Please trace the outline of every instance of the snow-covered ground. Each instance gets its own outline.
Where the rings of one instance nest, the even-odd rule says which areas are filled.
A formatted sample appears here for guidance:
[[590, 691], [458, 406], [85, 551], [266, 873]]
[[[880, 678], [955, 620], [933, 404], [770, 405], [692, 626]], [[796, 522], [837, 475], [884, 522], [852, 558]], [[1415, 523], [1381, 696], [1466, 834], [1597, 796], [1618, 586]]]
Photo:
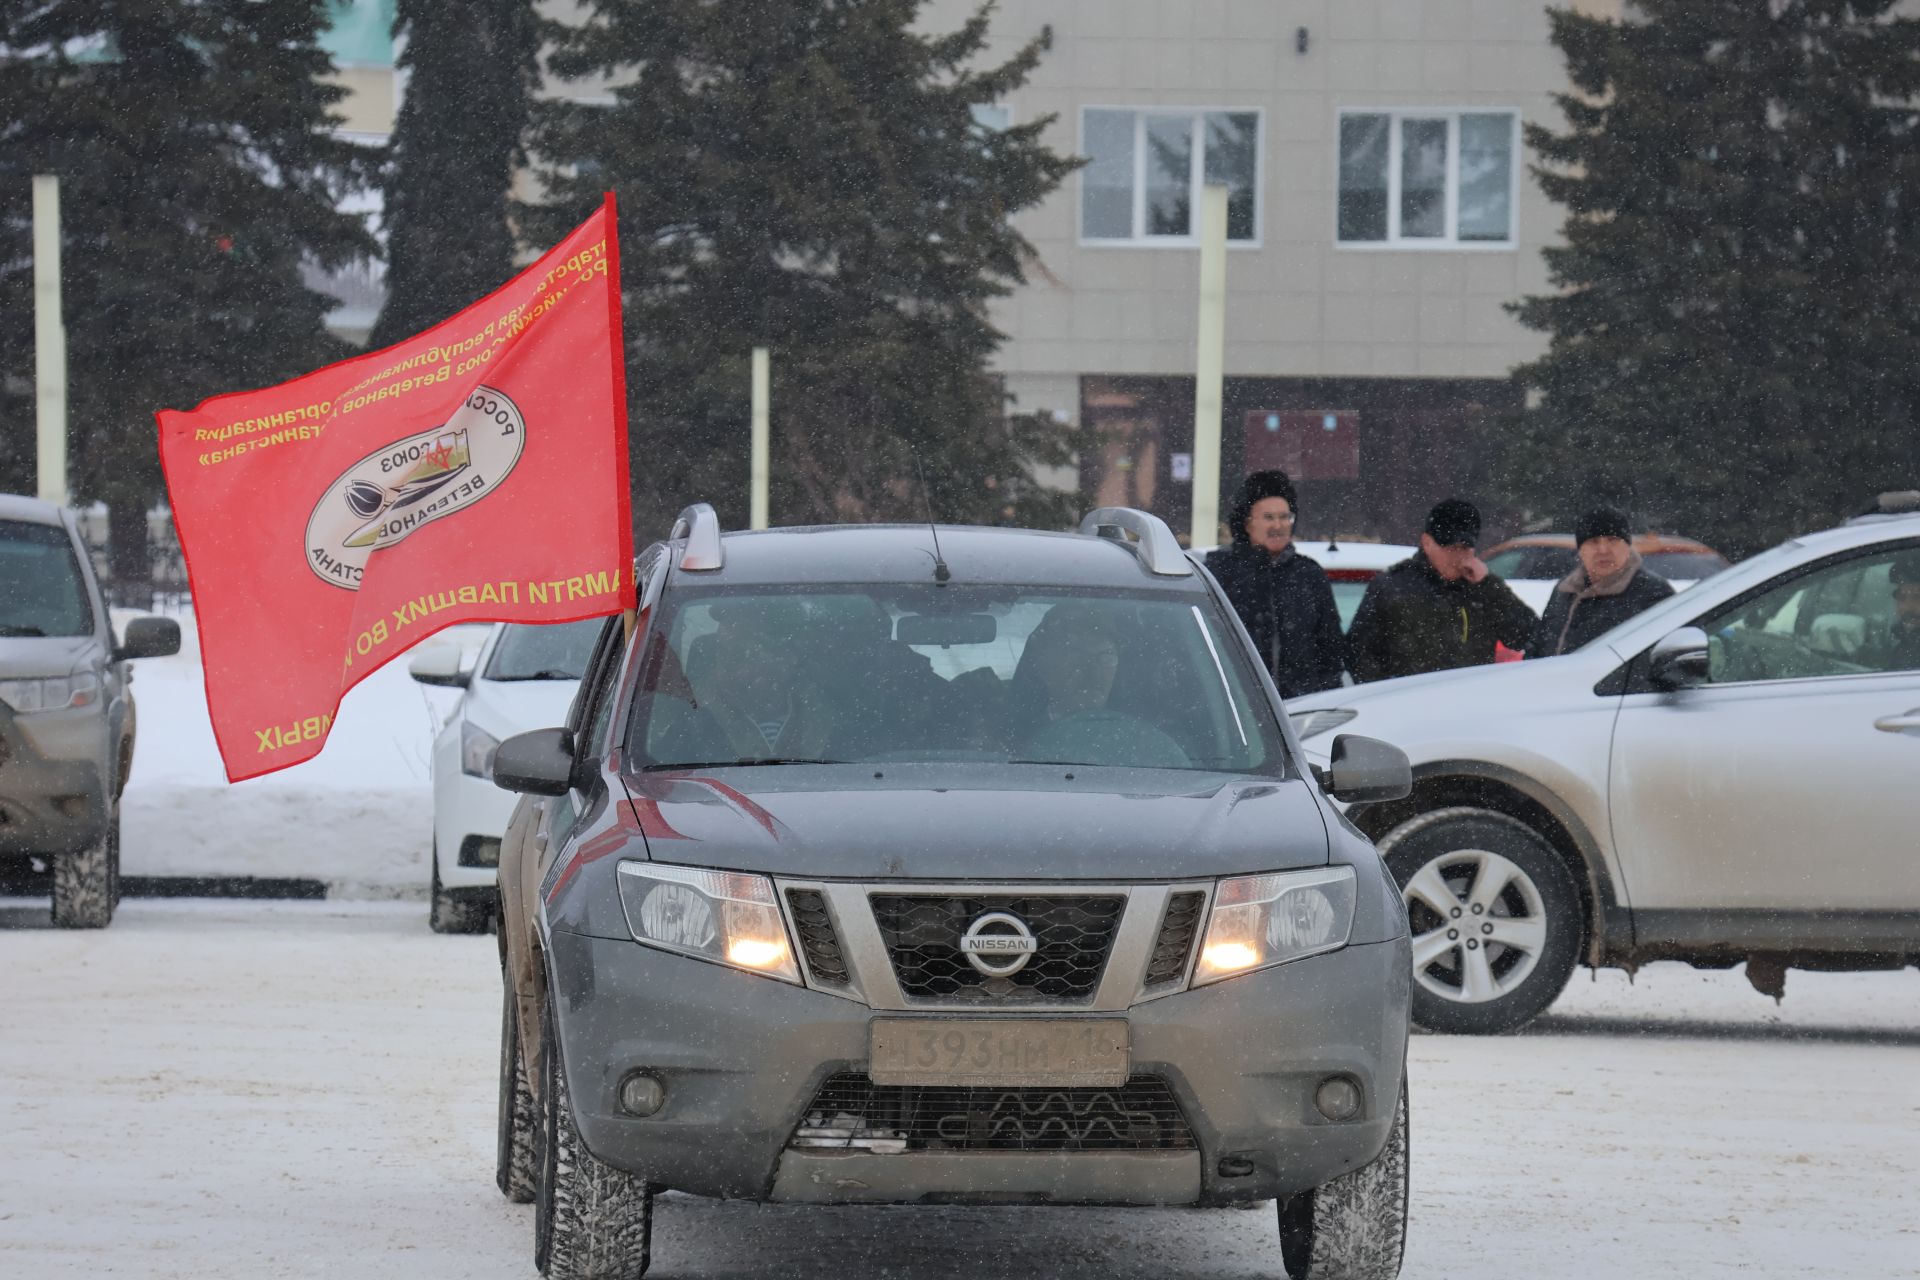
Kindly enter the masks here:
[[[345, 697], [322, 754], [303, 765], [239, 784], [227, 784], [208, 717], [196, 624], [190, 611], [178, 616], [184, 637], [179, 655], [135, 663], [134, 693], [138, 710], [135, 761], [123, 809], [123, 873], [132, 876], [188, 875], [302, 877], [327, 881], [331, 897], [425, 898], [429, 877], [427, 860], [431, 837], [430, 744], [458, 692], [418, 685], [407, 674], [405, 658], [386, 664]], [[479, 643], [483, 626], [452, 627], [426, 643]]]
[[[157, 902], [127, 901], [110, 931], [74, 934], [45, 930], [45, 905], [0, 904], [0, 965], [9, 989], [0, 1038], [0, 1277], [80, 1278], [363, 1277], [440, 1280], [531, 1277], [531, 1209], [507, 1204], [492, 1187], [498, 992], [494, 939], [432, 936], [411, 904]], [[1558, 1007], [1528, 1035], [1497, 1038], [1416, 1037], [1411, 1051], [1414, 1127], [1409, 1280], [1736, 1276], [1891, 1280], [1920, 1274], [1920, 974], [1790, 975], [1784, 1005], [1755, 994], [1739, 975], [1657, 965], [1638, 975], [1577, 976]], [[711, 1203], [671, 1197], [661, 1203], [655, 1274], [664, 1277], [1209, 1277], [1279, 1276], [1272, 1211], [826, 1210]]]

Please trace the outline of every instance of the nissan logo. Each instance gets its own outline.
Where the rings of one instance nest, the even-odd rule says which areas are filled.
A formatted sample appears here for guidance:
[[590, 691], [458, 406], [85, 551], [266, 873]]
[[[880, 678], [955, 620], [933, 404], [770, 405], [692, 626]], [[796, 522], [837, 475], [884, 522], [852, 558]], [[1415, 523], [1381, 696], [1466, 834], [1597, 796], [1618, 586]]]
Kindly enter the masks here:
[[976, 971], [989, 977], [1008, 977], [1020, 971], [1037, 951], [1037, 943], [1029, 927], [1017, 917], [1004, 912], [991, 912], [973, 920], [959, 940], [959, 948]]

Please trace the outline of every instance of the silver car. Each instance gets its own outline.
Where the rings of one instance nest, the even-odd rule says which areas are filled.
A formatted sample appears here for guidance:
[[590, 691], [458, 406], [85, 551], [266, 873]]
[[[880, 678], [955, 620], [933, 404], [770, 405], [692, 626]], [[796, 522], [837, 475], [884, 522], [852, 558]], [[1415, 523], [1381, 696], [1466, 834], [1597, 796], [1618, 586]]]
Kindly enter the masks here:
[[724, 536], [704, 506], [640, 560], [641, 610], [633, 636], [608, 623], [565, 726], [507, 739], [493, 757], [496, 784], [547, 799], [519, 808], [501, 849], [502, 930], [508, 981], [503, 1021], [498, 1184], [510, 1197], [536, 1199], [535, 1260], [548, 1277], [638, 1276], [647, 1266], [656, 1191], [798, 1203], [1226, 1205], [1278, 1201], [1279, 1259], [1294, 1276], [1388, 1280], [1398, 1272], [1406, 1218], [1407, 923], [1376, 851], [1327, 801], [1404, 795], [1406, 760], [1386, 745], [1343, 737], [1323, 783], [1301, 765], [1272, 685], [1220, 591], [1153, 516], [1096, 511], [1079, 536], [919, 525], [781, 530]]
[[179, 625], [168, 619], [142, 618], [129, 621], [123, 642], [117, 642], [103, 597], [71, 511], [36, 499], [0, 494], [0, 862], [51, 862], [53, 923], [62, 927], [99, 928], [109, 923], [119, 897], [119, 800], [130, 772], [136, 724], [128, 659], [171, 654], [179, 649]]
[[1357, 731], [1400, 745], [1412, 759], [1415, 787], [1406, 800], [1352, 807], [1348, 817], [1375, 838], [1404, 893], [1413, 935], [1415, 1021], [1435, 1030], [1493, 1033], [1522, 1025], [1552, 1003], [1577, 963], [1628, 968], [1666, 958], [1714, 969], [1742, 964], [1757, 989], [1779, 995], [1788, 967], [1859, 970], [1920, 964], [1920, 515], [1888, 514], [1795, 539], [1717, 575], [1562, 657], [1394, 680], [1295, 699], [1288, 711], [1310, 757], [1324, 757], [1335, 731]]

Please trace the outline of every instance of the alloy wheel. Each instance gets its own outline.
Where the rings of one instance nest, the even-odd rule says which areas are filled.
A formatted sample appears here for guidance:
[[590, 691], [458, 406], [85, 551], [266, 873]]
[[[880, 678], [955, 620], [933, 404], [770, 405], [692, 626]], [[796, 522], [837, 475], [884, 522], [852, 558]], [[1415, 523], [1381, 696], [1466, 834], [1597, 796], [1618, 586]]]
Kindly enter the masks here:
[[1511, 993], [1533, 973], [1547, 942], [1546, 914], [1538, 885], [1516, 862], [1488, 850], [1462, 849], [1434, 856], [1407, 881], [1402, 892], [1409, 910], [1414, 977], [1423, 988], [1442, 999], [1462, 1003], [1484, 1003]]

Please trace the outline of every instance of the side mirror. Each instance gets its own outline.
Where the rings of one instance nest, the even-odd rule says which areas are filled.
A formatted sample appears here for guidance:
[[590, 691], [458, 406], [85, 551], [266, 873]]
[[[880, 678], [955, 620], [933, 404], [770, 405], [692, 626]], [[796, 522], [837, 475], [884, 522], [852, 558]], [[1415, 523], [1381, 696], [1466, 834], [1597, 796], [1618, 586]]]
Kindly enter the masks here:
[[1649, 679], [1658, 689], [1677, 690], [1706, 682], [1710, 675], [1709, 638], [1700, 627], [1688, 626], [1671, 632], [1655, 644], [1649, 652]]
[[1324, 772], [1323, 785], [1330, 796], [1343, 803], [1387, 801], [1404, 798], [1411, 793], [1412, 779], [1409, 759], [1401, 749], [1380, 740], [1358, 735], [1338, 735], [1333, 741], [1328, 768]]
[[563, 795], [572, 787], [574, 761], [569, 731], [561, 728], [549, 728], [519, 734], [500, 744], [493, 759], [493, 781], [499, 788], [520, 793], [554, 796]]
[[123, 643], [116, 647], [113, 656], [115, 661], [167, 656], [178, 653], [181, 643], [181, 633], [178, 623], [170, 619], [155, 617], [140, 617], [129, 621], [125, 627]]
[[456, 644], [437, 644], [422, 649], [410, 661], [408, 670], [413, 680], [426, 685], [461, 688], [468, 687], [470, 676], [463, 670], [463, 650]]

